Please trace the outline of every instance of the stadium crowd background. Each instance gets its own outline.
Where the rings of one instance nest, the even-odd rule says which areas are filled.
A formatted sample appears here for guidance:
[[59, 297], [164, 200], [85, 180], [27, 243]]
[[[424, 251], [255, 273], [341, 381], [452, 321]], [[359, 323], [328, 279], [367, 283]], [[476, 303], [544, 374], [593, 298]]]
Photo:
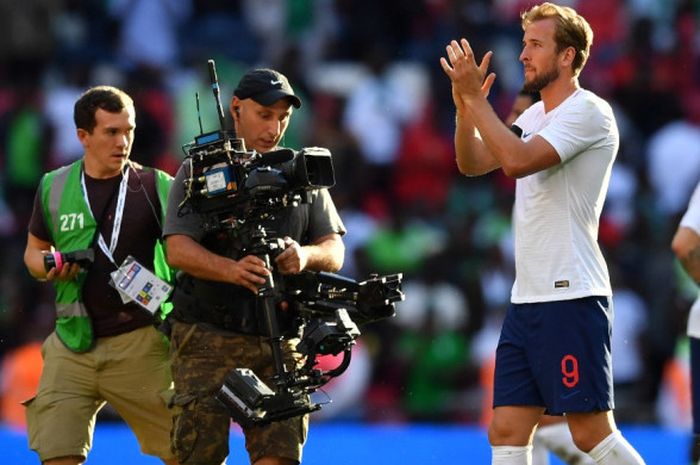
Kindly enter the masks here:
[[[285, 145], [296, 148], [312, 145], [328, 147], [333, 155], [338, 184], [330, 190], [348, 228], [346, 264], [341, 273], [361, 280], [369, 274], [403, 272], [406, 299], [393, 319], [365, 327], [350, 370], [329, 388], [336, 402], [318, 416], [374, 422], [418, 421], [479, 423], [488, 415], [488, 381], [501, 315], [508, 302], [513, 273], [510, 215], [514, 183], [498, 173], [472, 180], [458, 175], [452, 143], [454, 115], [449, 82], [437, 62], [449, 40], [467, 36], [480, 57], [487, 49], [495, 52], [492, 65], [498, 76], [489, 98], [504, 117], [521, 86], [519, 11], [536, 2], [517, 0], [239, 0], [37, 0], [0, 2], [0, 252], [0, 413], [7, 424], [22, 424], [22, 413], [17, 401], [30, 396], [41, 365], [37, 347], [53, 326], [52, 288], [29, 278], [22, 259], [34, 193], [41, 173], [82, 156], [71, 117], [74, 100], [90, 84], [114, 84], [127, 90], [136, 100], [137, 130], [132, 159], [174, 173], [184, 155], [180, 146], [199, 133], [194, 92], [199, 92], [204, 130], [215, 130], [217, 123], [205, 60], [215, 58], [225, 107], [239, 76], [250, 66], [272, 66], [286, 74], [304, 102], [286, 136]], [[600, 237], [613, 279], [616, 318], [613, 348], [619, 422], [687, 424], [689, 420], [687, 369], [684, 365], [686, 315], [697, 290], [674, 262], [669, 243], [700, 175], [700, 2], [689, 0], [567, 0], [590, 21], [596, 35], [591, 56], [580, 83], [610, 101], [615, 109], [622, 141], [601, 223]]]

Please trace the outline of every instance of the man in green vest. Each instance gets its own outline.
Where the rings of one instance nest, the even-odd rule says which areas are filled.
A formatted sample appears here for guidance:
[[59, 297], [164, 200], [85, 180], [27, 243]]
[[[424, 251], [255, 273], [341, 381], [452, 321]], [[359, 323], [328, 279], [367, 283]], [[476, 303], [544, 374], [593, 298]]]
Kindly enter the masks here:
[[24, 261], [32, 277], [53, 282], [56, 292], [56, 327], [43, 344], [44, 367], [36, 397], [26, 403], [30, 447], [38, 453], [43, 464], [58, 465], [83, 464], [90, 449], [97, 412], [108, 402], [129, 425], [138, 439], [143, 453], [159, 457], [166, 464], [177, 464], [170, 448], [171, 415], [167, 402], [172, 386], [167, 339], [153, 324], [167, 313], [170, 270], [165, 263], [161, 232], [167, 195], [173, 179], [167, 174], [129, 161], [135, 131], [135, 111], [132, 98], [115, 87], [99, 86], [88, 89], [75, 103], [74, 116], [78, 137], [84, 148], [83, 159], [43, 175], [35, 198]]

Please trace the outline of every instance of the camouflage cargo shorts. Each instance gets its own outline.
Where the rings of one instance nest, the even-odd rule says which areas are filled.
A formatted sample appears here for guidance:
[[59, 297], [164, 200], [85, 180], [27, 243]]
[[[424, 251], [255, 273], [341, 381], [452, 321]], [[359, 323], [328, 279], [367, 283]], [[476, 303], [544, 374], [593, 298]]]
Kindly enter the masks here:
[[[270, 377], [275, 373], [270, 347], [266, 339], [262, 337], [216, 331], [205, 327], [174, 321], [171, 338], [171, 347], [173, 378], [175, 383], [175, 395], [172, 400], [175, 410], [175, 415], [171, 439], [173, 449], [180, 463], [184, 465], [213, 464], [223, 463], [229, 452], [230, 417], [224, 407], [214, 396], [222, 386], [225, 376], [235, 368], [251, 368], [262, 381], [271, 386]], [[308, 429], [308, 414], [263, 426], [257, 426], [243, 429], [246, 447], [252, 463], [264, 456], [283, 457], [300, 463]], [[289, 368], [295, 360], [293, 349], [294, 341], [286, 341], [284, 347], [286, 363]]]

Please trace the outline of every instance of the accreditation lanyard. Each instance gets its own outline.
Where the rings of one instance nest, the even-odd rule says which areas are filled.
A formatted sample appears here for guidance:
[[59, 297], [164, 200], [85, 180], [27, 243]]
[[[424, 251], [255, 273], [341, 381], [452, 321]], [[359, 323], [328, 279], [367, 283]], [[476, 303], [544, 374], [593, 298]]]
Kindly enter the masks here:
[[[121, 228], [129, 175], [129, 169], [127, 165], [126, 171], [123, 175], [119, 187], [113, 227], [109, 246], [108, 248], [102, 235], [99, 231], [99, 227], [98, 220], [93, 217], [96, 223], [96, 227], [98, 232], [98, 245], [107, 258], [117, 267], [118, 267], [114, 259], [113, 254], [116, 249], [118, 242]], [[81, 183], [84, 199], [88, 206], [89, 211], [92, 213], [86, 186], [84, 173], [81, 169]], [[109, 208], [108, 204], [105, 208]]]

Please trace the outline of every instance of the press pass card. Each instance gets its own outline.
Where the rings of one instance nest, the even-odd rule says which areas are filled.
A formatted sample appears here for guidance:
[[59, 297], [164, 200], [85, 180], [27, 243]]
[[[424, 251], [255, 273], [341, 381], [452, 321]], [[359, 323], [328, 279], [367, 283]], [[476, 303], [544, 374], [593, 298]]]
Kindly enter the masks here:
[[172, 286], [158, 277], [147, 268], [138, 263], [132, 256], [128, 256], [117, 270], [111, 273], [112, 282], [111, 283], [119, 292], [125, 302], [133, 300], [153, 314], [167, 298], [172, 290]]

